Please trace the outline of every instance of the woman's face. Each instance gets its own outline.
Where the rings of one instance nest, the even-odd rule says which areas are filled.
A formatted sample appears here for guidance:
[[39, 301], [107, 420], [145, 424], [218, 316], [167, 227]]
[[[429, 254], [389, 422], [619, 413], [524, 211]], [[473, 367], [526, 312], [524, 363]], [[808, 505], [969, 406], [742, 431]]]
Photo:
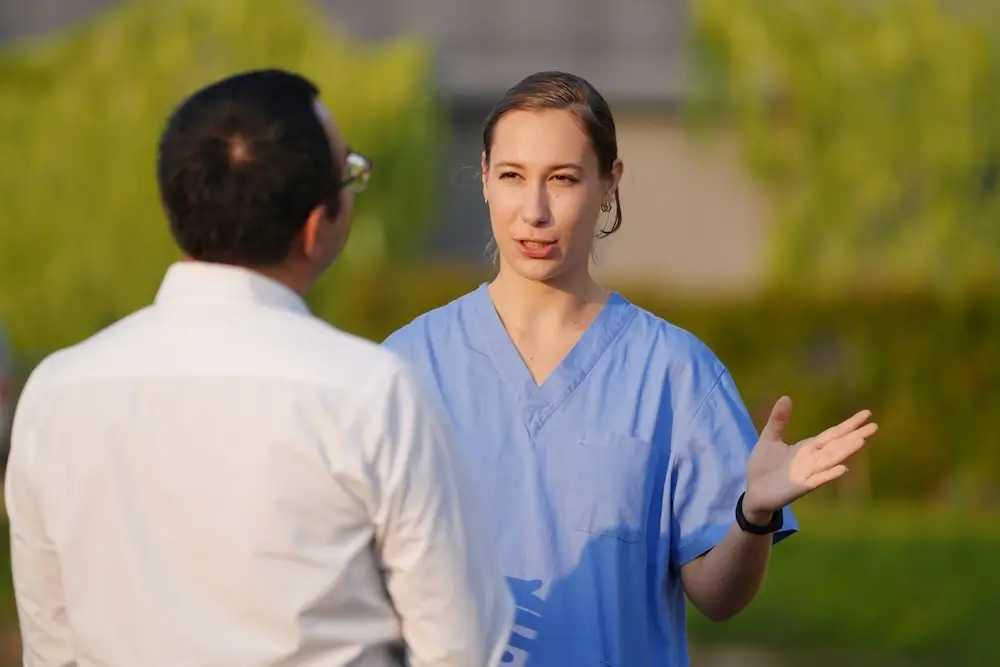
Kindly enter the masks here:
[[548, 282], [587, 271], [602, 203], [611, 202], [622, 170], [621, 162], [617, 161], [609, 177], [602, 177], [592, 143], [575, 114], [567, 110], [513, 110], [502, 115], [495, 125], [489, 163], [484, 154], [482, 167], [484, 195], [488, 201], [492, 230], [502, 266], [530, 280]]

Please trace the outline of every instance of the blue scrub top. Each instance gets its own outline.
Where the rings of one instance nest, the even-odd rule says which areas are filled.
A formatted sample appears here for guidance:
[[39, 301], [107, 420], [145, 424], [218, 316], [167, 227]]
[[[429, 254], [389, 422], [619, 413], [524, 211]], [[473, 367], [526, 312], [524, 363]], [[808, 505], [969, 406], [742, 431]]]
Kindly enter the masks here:
[[[746, 460], [758, 434], [727, 370], [699, 339], [614, 294], [569, 354], [541, 386], [537, 386], [507, 334], [485, 286], [420, 317], [390, 336], [384, 344], [406, 359], [430, 392], [435, 390], [453, 422], [481, 498], [487, 526], [519, 609], [505, 664], [534, 667], [599, 666], [622, 667], [688, 667], [684, 595], [678, 568], [716, 545], [734, 522], [735, 503], [744, 489]], [[798, 529], [788, 509], [777, 541]]]

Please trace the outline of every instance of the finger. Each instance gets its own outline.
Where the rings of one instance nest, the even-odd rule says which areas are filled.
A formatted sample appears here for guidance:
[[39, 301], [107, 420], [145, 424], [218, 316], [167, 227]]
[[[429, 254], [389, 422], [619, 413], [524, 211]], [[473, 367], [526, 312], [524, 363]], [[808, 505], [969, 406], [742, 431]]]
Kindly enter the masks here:
[[811, 476], [805, 481], [811, 489], [815, 489], [842, 476], [848, 472], [848, 467], [845, 465], [838, 465], [829, 469]]
[[[840, 438], [827, 444], [817, 455], [817, 468], [823, 470], [842, 463], [862, 449], [865, 445], [867, 441], [867, 436], [851, 435], [851, 436]], [[869, 429], [873, 434], [877, 429], [877, 425], [874, 429]]]
[[771, 439], [782, 440], [791, 414], [792, 402], [788, 396], [781, 396], [772, 409], [769, 418], [762, 431], [762, 439], [768, 438]]
[[870, 437], [876, 433], [878, 429], [878, 425], [874, 422], [870, 422], [851, 432], [822, 444], [817, 441], [816, 446], [816, 450], [822, 450], [834, 443], [846, 438], [860, 437], [865, 439]]
[[817, 443], [821, 446], [835, 439], [846, 435], [855, 430], [863, 424], [870, 418], [872, 414], [870, 410], [863, 410], [837, 425], [827, 429], [816, 437]]
[[859, 437], [867, 439], [875, 434], [879, 429], [878, 423], [873, 422], [869, 422], [849, 435], [852, 437]]

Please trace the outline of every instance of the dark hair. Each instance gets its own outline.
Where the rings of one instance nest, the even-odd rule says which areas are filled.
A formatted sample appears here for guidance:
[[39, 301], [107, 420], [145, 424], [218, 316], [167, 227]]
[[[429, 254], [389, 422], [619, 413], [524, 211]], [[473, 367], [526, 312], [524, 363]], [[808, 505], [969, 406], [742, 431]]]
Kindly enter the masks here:
[[[576, 115], [590, 139], [602, 176], [608, 177], [618, 156], [617, 136], [614, 119], [608, 103], [592, 84], [582, 77], [560, 71], [543, 71], [528, 76], [510, 88], [495, 106], [486, 121], [483, 136], [485, 157], [489, 161], [495, 126], [502, 115], [513, 110], [566, 109]], [[598, 233], [599, 238], [607, 236], [617, 231], [621, 227], [622, 213], [619, 191], [616, 186], [615, 195], [616, 215], [612, 225]]]
[[333, 217], [338, 213], [340, 170], [334, 159], [329, 137], [314, 109], [319, 88], [302, 76], [278, 70], [259, 70], [232, 76], [197, 91], [173, 112], [160, 139], [157, 172], [160, 194], [174, 237], [183, 251], [193, 259], [254, 267], [277, 266], [287, 258], [293, 240], [315, 207], [325, 203]]

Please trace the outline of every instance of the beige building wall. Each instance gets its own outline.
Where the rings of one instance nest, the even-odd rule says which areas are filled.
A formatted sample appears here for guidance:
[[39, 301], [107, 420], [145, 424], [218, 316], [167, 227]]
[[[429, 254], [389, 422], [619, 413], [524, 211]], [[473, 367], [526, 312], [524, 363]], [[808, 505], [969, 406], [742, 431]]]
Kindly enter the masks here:
[[760, 286], [765, 265], [767, 205], [764, 196], [752, 182], [741, 159], [736, 139], [732, 134], [717, 131], [708, 136], [694, 135], [666, 113], [616, 113], [620, 154], [626, 165], [621, 190], [624, 217], [622, 228], [614, 235], [597, 243], [597, 273], [607, 286], [652, 285], [684, 291], [727, 293], [751, 291]]

